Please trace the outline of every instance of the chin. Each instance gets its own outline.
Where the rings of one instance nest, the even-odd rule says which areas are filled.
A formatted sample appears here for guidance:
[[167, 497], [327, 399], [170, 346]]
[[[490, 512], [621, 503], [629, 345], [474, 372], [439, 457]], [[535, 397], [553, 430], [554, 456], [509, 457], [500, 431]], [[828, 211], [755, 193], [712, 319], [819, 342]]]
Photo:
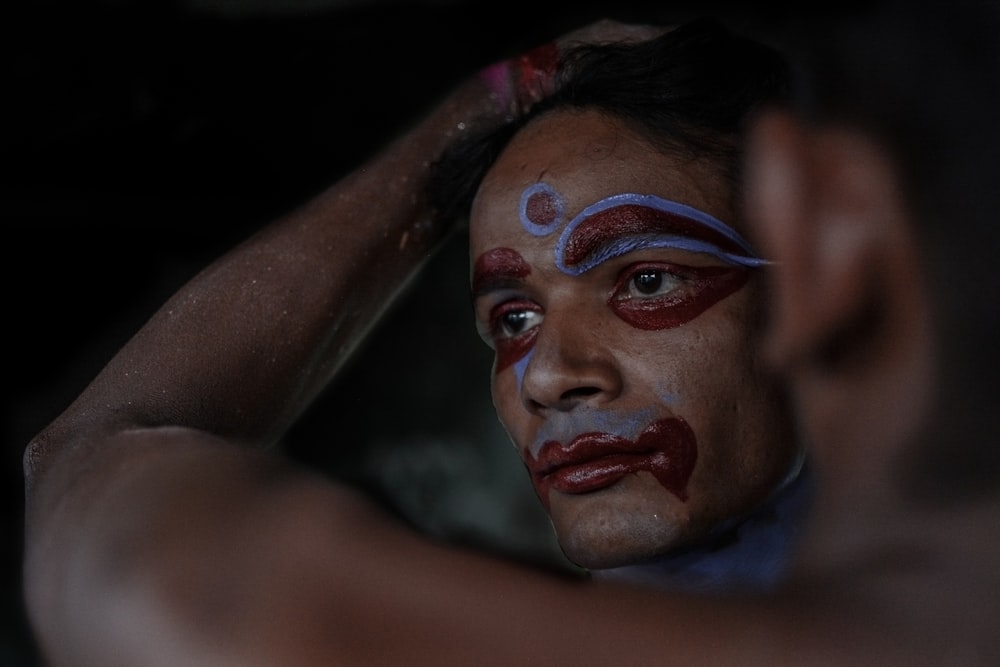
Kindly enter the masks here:
[[687, 518], [677, 516], [661, 507], [639, 507], [623, 508], [620, 502], [606, 502], [605, 499], [577, 497], [564, 504], [572, 507], [559, 508], [563, 503], [552, 503], [552, 519], [560, 546], [566, 557], [577, 566], [587, 569], [606, 569], [639, 563], [665, 554], [686, 543]]

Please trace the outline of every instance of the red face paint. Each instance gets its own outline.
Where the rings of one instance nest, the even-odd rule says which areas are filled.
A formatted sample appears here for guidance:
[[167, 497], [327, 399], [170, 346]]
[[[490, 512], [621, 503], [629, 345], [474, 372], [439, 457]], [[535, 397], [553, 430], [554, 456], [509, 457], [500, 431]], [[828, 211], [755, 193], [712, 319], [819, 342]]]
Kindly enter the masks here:
[[609, 307], [623, 320], [634, 327], [644, 330], [658, 330], [676, 327], [690, 321], [719, 301], [743, 287], [749, 278], [749, 272], [745, 268], [729, 266], [691, 267], [669, 264], [657, 268], [682, 279], [683, 284], [674, 290], [662, 296], [645, 298], [620, 298], [622, 293], [636, 274], [636, 270], [625, 273], [608, 302]]
[[488, 251], [479, 256], [475, 261], [472, 280], [472, 292], [474, 298], [490, 290], [508, 287], [517, 284], [531, 272], [530, 266], [518, 252], [510, 248], [500, 247]]
[[[520, 287], [525, 277], [530, 274], [530, 266], [516, 250], [502, 247], [493, 249], [479, 256], [475, 262], [472, 283], [473, 298], [494, 290]], [[537, 327], [533, 327], [521, 335], [510, 338], [494, 338], [496, 356], [495, 373], [502, 371], [523, 357], [533, 346], [538, 333]], [[502, 304], [491, 312], [489, 318], [491, 330], [497, 331], [500, 319], [505, 315], [518, 310], [538, 310], [537, 304], [518, 300], [513, 300]]]
[[[645, 330], [660, 330], [678, 326], [691, 320], [722, 299], [741, 288], [749, 280], [746, 267], [734, 266], [691, 267], [674, 265], [652, 266], [682, 279], [682, 284], [670, 292], [658, 297], [622, 299], [622, 294], [634, 273], [625, 273], [607, 304], [620, 318], [637, 328]], [[685, 216], [639, 204], [622, 204], [595, 213], [582, 220], [568, 237], [562, 250], [565, 267], [571, 267], [586, 260], [598, 251], [612, 249], [622, 242], [641, 236], [679, 236], [708, 243], [723, 251], [745, 256], [748, 252], [725, 234]]]
[[517, 96], [521, 109], [525, 110], [545, 97], [552, 90], [554, 78], [559, 66], [558, 58], [559, 54], [558, 47], [553, 43], [548, 43], [537, 47], [517, 58], [516, 63]]
[[623, 204], [593, 214], [580, 222], [566, 241], [563, 251], [564, 266], [571, 267], [583, 261], [592, 253], [623, 237], [647, 234], [663, 234], [678, 235], [711, 243], [724, 251], [747, 256], [747, 251], [737, 243], [723, 234], [694, 220], [683, 216], [637, 204]]
[[545, 227], [550, 225], [556, 221], [561, 212], [559, 202], [553, 192], [541, 190], [530, 195], [525, 205], [525, 215], [528, 221], [541, 227]]
[[656, 421], [649, 425], [635, 441], [608, 433], [594, 432], [578, 435], [567, 447], [556, 441], [545, 442], [536, 458], [528, 454], [526, 462], [536, 492], [545, 506], [549, 507], [549, 494], [552, 489], [565, 494], [584, 494], [611, 486], [627, 474], [645, 471], [652, 473], [663, 487], [684, 502], [688, 497], [686, 486], [695, 466], [697, 455], [696, 437], [689, 425], [682, 418], [674, 417]]
[[534, 327], [517, 337], [495, 340], [495, 351], [496, 355], [494, 372], [499, 373], [512, 365], [525, 356], [534, 345], [539, 331], [538, 327]]

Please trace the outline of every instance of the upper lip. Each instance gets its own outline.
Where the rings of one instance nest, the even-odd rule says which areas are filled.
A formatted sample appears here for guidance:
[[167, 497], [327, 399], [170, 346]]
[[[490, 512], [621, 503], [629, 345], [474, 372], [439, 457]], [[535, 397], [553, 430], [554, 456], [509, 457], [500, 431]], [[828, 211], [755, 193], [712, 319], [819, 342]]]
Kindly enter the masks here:
[[594, 460], [621, 454], [640, 454], [652, 451], [645, 447], [640, 447], [637, 442], [616, 434], [601, 432], [590, 432], [577, 435], [567, 446], [553, 440], [545, 442], [540, 449], [537, 457], [529, 460], [529, 466], [533, 476], [539, 478], [552, 474], [562, 468], [585, 464]]
[[646, 471], [650, 473], [669, 491], [682, 501], [687, 501], [686, 485], [697, 460], [697, 447], [695, 435], [689, 425], [680, 417], [669, 417], [651, 421], [635, 439], [607, 432], [590, 431], [576, 435], [567, 445], [553, 439], [545, 441], [536, 456], [527, 455], [525, 459], [534, 485], [544, 500], [553, 489], [563, 493], [587, 493], [609, 486], [628, 474]]

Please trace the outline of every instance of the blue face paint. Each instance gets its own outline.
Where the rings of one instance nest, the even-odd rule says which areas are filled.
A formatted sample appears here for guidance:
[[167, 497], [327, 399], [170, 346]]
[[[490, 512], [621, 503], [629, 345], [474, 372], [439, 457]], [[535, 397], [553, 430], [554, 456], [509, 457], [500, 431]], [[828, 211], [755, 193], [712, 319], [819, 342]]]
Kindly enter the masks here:
[[525, 189], [521, 196], [519, 207], [519, 215], [521, 223], [525, 230], [535, 236], [545, 236], [553, 232], [562, 224], [565, 211], [565, 201], [552, 187], [545, 183], [539, 182]]
[[513, 364], [513, 369], [516, 379], [518, 392], [521, 393], [522, 389], [524, 376], [528, 365], [533, 355], [533, 350], [529, 350], [526, 354]]
[[[653, 195], [622, 193], [607, 197], [586, 207], [566, 224], [555, 246], [555, 263], [558, 268], [569, 275], [579, 275], [603, 262], [634, 251], [649, 248], [668, 248], [710, 255], [726, 263], [749, 267], [757, 267], [769, 263], [755, 255], [749, 242], [731, 227], [713, 216], [690, 206]], [[547, 183], [538, 182], [523, 190], [519, 205], [519, 218], [524, 229], [532, 235], [541, 237], [553, 233], [562, 225], [565, 212], [565, 199]]]

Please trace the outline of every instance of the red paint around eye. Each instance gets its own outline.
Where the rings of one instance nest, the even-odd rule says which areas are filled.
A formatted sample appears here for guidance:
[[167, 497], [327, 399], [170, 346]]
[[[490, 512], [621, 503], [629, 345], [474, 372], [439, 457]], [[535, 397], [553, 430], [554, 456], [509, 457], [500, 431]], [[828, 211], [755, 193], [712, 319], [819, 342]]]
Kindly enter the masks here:
[[[675, 270], [679, 274], [685, 276], [686, 284], [675, 292], [660, 297], [619, 299], [620, 285], [608, 303], [609, 307], [623, 320], [634, 327], [644, 330], [658, 330], [676, 327], [689, 322], [716, 303], [743, 287], [749, 278], [749, 270], [740, 267], [714, 266], [710, 267], [685, 267]], [[634, 274], [630, 273], [626, 280], [630, 280]]]
[[496, 358], [495, 369], [494, 373], [499, 373], [512, 365], [525, 356], [534, 344], [538, 334], [538, 328], [535, 327], [522, 334], [514, 338], [497, 340], [495, 344]]
[[[530, 266], [517, 251], [506, 247], [498, 247], [485, 252], [476, 259], [473, 272], [472, 284], [473, 298], [481, 296], [493, 290], [515, 288], [521, 285], [521, 280], [531, 273]], [[532, 347], [537, 336], [537, 329], [533, 328], [521, 335], [510, 339], [499, 339], [495, 340], [496, 358], [495, 372], [499, 373], [521, 359]], [[491, 315], [491, 328], [496, 331], [499, 317], [512, 307], [507, 307]], [[519, 302], [518, 307], [531, 308]]]

